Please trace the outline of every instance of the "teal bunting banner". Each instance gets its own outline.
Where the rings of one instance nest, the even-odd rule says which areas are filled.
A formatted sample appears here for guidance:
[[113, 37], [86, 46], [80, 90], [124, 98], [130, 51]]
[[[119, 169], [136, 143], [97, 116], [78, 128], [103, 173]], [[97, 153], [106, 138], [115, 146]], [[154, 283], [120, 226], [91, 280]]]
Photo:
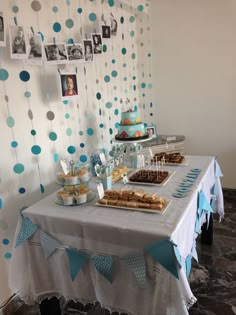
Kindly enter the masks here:
[[196, 238], [193, 243], [193, 245], [191, 253], [192, 257], [198, 262], [198, 257], [196, 245]]
[[207, 213], [208, 227], [209, 225], [210, 213], [214, 212], [213, 211], [213, 210], [210, 204], [207, 200], [205, 195], [202, 190], [201, 192], [200, 190], [199, 195], [199, 205], [198, 209], [199, 221], [202, 215], [204, 211], [205, 212]]
[[177, 266], [172, 242], [168, 239], [165, 239], [150, 245], [145, 248], [145, 249], [154, 259], [154, 260], [160, 264], [166, 269], [175, 277], [179, 279], [177, 268]]
[[173, 248], [175, 255], [176, 258], [180, 268], [184, 267], [183, 266], [183, 261], [182, 256], [181, 256], [177, 245], [173, 243]]
[[22, 219], [22, 223], [20, 231], [18, 235], [15, 247], [16, 247], [20, 246], [23, 242], [30, 238], [36, 231], [38, 228], [38, 226], [32, 223], [29, 218], [23, 216]]
[[69, 262], [70, 275], [72, 280], [73, 281], [74, 281], [78, 273], [81, 269], [87, 258], [87, 256], [83, 254], [78, 251], [73, 250], [68, 248], [66, 248], [66, 252], [68, 256]]
[[188, 255], [185, 262], [186, 272], [187, 277], [189, 277], [190, 273], [191, 273], [192, 263], [192, 256], [190, 255]]
[[146, 267], [144, 253], [140, 251], [141, 252], [137, 252], [131, 253], [122, 257], [122, 259], [128, 268], [134, 275], [136, 279], [140, 286], [140, 287], [145, 288], [146, 282]]
[[112, 257], [108, 256], [91, 256], [90, 259], [93, 264], [98, 271], [111, 283], [112, 283], [112, 267], [113, 261]]
[[218, 177], [222, 177], [223, 175], [223, 174], [217, 161], [215, 159], [215, 176]]
[[47, 259], [56, 249], [61, 243], [57, 240], [52, 237], [46, 233], [44, 231], [40, 230], [40, 242], [42, 246], [44, 253], [44, 254]]

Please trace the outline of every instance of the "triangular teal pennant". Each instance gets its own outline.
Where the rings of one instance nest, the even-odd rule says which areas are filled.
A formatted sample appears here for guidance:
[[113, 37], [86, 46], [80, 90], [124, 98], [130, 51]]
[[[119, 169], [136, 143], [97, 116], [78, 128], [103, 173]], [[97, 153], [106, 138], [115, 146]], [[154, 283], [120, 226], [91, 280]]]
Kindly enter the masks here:
[[73, 250], [68, 248], [66, 248], [66, 252], [68, 256], [69, 261], [70, 275], [73, 282], [75, 278], [85, 262], [87, 258], [87, 256], [86, 255], [81, 253], [78, 251]]
[[169, 239], [165, 239], [163, 240], [158, 242], [150, 245], [145, 248], [146, 251], [160, 264], [166, 269], [174, 276], [178, 279], [178, 274], [176, 260], [173, 248], [173, 245]]
[[200, 234], [201, 230], [201, 221], [199, 216], [197, 214], [195, 225], [195, 232], [199, 234]]
[[122, 257], [122, 261], [126, 264], [128, 268], [134, 275], [139, 284], [142, 288], [144, 288], [146, 283], [146, 268], [145, 259], [143, 251], [139, 251], [141, 252], [137, 252], [131, 253]]
[[198, 257], [196, 245], [196, 238], [193, 243], [193, 245], [191, 253], [192, 257], [198, 262]]
[[217, 161], [215, 159], [215, 176], [218, 177], [222, 177], [223, 175], [223, 174], [219, 165]]
[[188, 278], [191, 272], [192, 262], [192, 256], [190, 255], [188, 255], [185, 262], [186, 266], [186, 274]]
[[0, 197], [0, 208], [1, 210], [3, 206], [2, 205], [2, 199]]
[[23, 216], [22, 219], [22, 223], [20, 231], [18, 235], [15, 247], [17, 247], [21, 245], [24, 241], [28, 239], [35, 233], [38, 228], [38, 226], [32, 223], [29, 218]]
[[210, 204], [207, 200], [205, 195], [203, 191], [200, 191], [198, 195], [198, 213], [200, 218], [201, 216], [203, 212], [203, 211], [208, 212], [213, 212], [212, 208]]
[[40, 230], [40, 240], [44, 253], [45, 257], [48, 258], [56, 249], [61, 243], [57, 240], [52, 237], [46, 233], [44, 231]]
[[180, 267], [181, 268], [182, 268], [183, 260], [182, 262], [182, 257], [181, 256], [177, 245], [173, 244], [173, 251], [174, 249], [175, 256]]
[[90, 259], [93, 264], [98, 271], [111, 283], [112, 283], [112, 267], [113, 261], [112, 257], [108, 256], [91, 256]]

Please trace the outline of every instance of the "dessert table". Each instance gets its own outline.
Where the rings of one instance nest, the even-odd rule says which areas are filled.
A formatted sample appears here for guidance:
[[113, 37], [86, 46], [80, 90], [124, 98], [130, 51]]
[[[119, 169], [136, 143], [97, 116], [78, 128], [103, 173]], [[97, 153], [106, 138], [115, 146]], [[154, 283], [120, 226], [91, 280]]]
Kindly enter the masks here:
[[[196, 238], [200, 234], [199, 227], [203, 224], [210, 213], [208, 204], [223, 217], [224, 209], [219, 166], [214, 157], [206, 156], [188, 156], [188, 164], [181, 166], [165, 166], [164, 169], [175, 173], [165, 185], [151, 186], [138, 186], [130, 183], [125, 185], [120, 181], [113, 185], [113, 189], [143, 189], [150, 193], [155, 193], [171, 201], [168, 207], [164, 213], [150, 213], [103, 207], [97, 207], [94, 200], [86, 204], [75, 206], [62, 206], [55, 203], [55, 194], [50, 195], [24, 210], [19, 217], [15, 239], [16, 246], [13, 251], [10, 269], [9, 285], [12, 291], [18, 294], [27, 303], [34, 301], [41, 301], [44, 297], [60, 296], [84, 303], [99, 301], [101, 305], [113, 311], [135, 315], [183, 315], [188, 314], [188, 309], [196, 300], [191, 291], [188, 281], [188, 277], [192, 258], [197, 259], [196, 248]], [[182, 181], [192, 169], [199, 169], [199, 174], [184, 198], [177, 198], [173, 196]], [[96, 178], [91, 185], [96, 190]], [[203, 203], [199, 201], [203, 195], [205, 199]]]

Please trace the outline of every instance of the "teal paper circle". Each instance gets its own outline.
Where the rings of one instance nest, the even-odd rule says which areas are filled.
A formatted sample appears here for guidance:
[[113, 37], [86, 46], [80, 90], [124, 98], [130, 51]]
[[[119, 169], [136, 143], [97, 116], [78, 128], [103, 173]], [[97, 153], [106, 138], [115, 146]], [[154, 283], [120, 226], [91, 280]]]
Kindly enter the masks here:
[[79, 135], [82, 136], [83, 136], [83, 131], [79, 131]]
[[35, 145], [31, 147], [31, 152], [35, 155], [37, 155], [41, 153], [41, 147], [37, 145]]
[[15, 13], [18, 13], [19, 11], [19, 7], [15, 5], [12, 7], [12, 11]]
[[108, 75], [107, 74], [104, 78], [104, 80], [106, 83], [110, 82], [110, 76]]
[[53, 155], [54, 162], [58, 162], [59, 160], [59, 154], [55, 153], [54, 152], [54, 157]]
[[73, 20], [71, 19], [67, 19], [65, 23], [66, 27], [70, 29], [73, 28], [74, 24]]
[[112, 77], [117, 77], [118, 73], [116, 70], [113, 70], [111, 73]]
[[23, 187], [20, 187], [18, 191], [19, 191], [20, 194], [24, 194], [26, 191], [27, 190]]
[[115, 116], [119, 115], [119, 110], [117, 109], [114, 110], [114, 115], [117, 115]]
[[87, 161], [87, 156], [85, 155], [81, 155], [80, 157], [80, 161], [84, 163], [85, 162]]
[[108, 3], [110, 7], [113, 7], [114, 5], [114, 0], [108, 0]]
[[106, 53], [107, 51], [107, 45], [104, 44], [103, 47], [103, 52]]
[[71, 2], [70, 4], [70, 0], [66, 0], [67, 7], [68, 6], [70, 6]]
[[41, 183], [40, 185], [40, 189], [41, 193], [44, 193], [45, 191], [44, 187]]
[[26, 98], [30, 98], [31, 97], [31, 93], [28, 91], [27, 90], [24, 94], [24, 95]]
[[61, 31], [61, 24], [57, 22], [56, 21], [53, 25], [53, 29], [55, 33], [56, 31], [56, 33]]
[[123, 24], [124, 22], [124, 17], [122, 15], [120, 18], [120, 23]]
[[9, 76], [8, 71], [5, 69], [1, 68], [0, 71], [0, 80], [3, 81], [7, 80]]
[[68, 100], [63, 100], [63, 102], [66, 106], [68, 104]]
[[130, 16], [129, 20], [131, 24], [132, 23], [135, 21], [135, 17], [134, 16]]
[[7, 119], [7, 125], [10, 129], [11, 128], [15, 125], [15, 122], [12, 116], [9, 116]]
[[16, 148], [18, 145], [17, 141], [12, 141], [11, 143], [11, 147], [14, 148]]
[[115, 64], [116, 60], [114, 59], [112, 59], [112, 64]]
[[59, 12], [58, 11], [58, 7], [57, 6], [53, 6], [52, 11], [55, 13]]
[[94, 22], [96, 19], [97, 18], [95, 13], [90, 13], [89, 16], [89, 20], [92, 22]]
[[133, 30], [131, 31], [130, 32], [130, 36], [133, 37], [134, 37], [135, 33]]
[[83, 148], [85, 147], [85, 144], [84, 143], [80, 143], [80, 147]]
[[57, 134], [54, 132], [50, 132], [49, 135], [49, 139], [52, 141], [56, 141], [57, 139]]
[[115, 128], [118, 129], [120, 125], [119, 122], [116, 122], [115, 124]]
[[141, 83], [141, 87], [144, 88], [146, 87], [146, 85], [143, 81], [143, 83]]
[[111, 102], [107, 102], [105, 105], [107, 109], [111, 109], [112, 107], [112, 103]]
[[103, 122], [102, 124], [101, 122], [99, 125], [99, 128], [103, 128], [104, 126]]
[[99, 115], [101, 116], [102, 115], [102, 111], [99, 107]]
[[113, 133], [113, 132], [112, 128], [109, 128], [109, 132], [111, 136]]
[[36, 135], [36, 130], [32, 129], [31, 131], [31, 135], [34, 136]]
[[134, 60], [136, 58], [136, 54], [134, 53], [132, 53], [131, 58]]
[[71, 136], [72, 134], [72, 129], [71, 128], [67, 128], [66, 132], [67, 136]]
[[139, 12], [142, 12], [144, 9], [143, 5], [139, 5], [137, 8]]
[[123, 65], [123, 68], [126, 68], [127, 66], [127, 64], [125, 62]]
[[2, 244], [6, 246], [7, 245], [10, 243], [9, 239], [4, 238], [2, 241]]
[[13, 256], [12, 255], [10, 252], [6, 252], [8, 253], [5, 253], [4, 257], [7, 259], [9, 259]]
[[24, 165], [20, 163], [18, 163], [14, 165], [13, 170], [16, 174], [20, 174], [24, 172]]
[[20, 72], [19, 76], [22, 81], [25, 82], [29, 81], [30, 77], [30, 75], [28, 71], [23, 70], [23, 71]]
[[152, 84], [150, 84], [152, 83], [148, 84], [148, 88], [151, 89], [152, 89]]
[[76, 148], [73, 146], [69, 146], [67, 149], [68, 153], [73, 154], [76, 152]]
[[123, 80], [126, 81], [127, 81], [127, 77], [124, 77]]
[[83, 9], [82, 8], [78, 8], [77, 11], [80, 15], [83, 11]]
[[148, 57], [150, 58], [151, 57], [151, 53], [148, 53]]
[[94, 132], [93, 128], [88, 128], [87, 130], [87, 134], [90, 136], [91, 136], [95, 133]]
[[101, 98], [101, 93], [97, 92], [96, 97], [99, 101]]
[[122, 48], [121, 53], [122, 51], [123, 56], [124, 55], [127, 53], [127, 49], [126, 48]]
[[69, 44], [74, 44], [74, 40], [71, 38], [69, 38], [67, 42]]

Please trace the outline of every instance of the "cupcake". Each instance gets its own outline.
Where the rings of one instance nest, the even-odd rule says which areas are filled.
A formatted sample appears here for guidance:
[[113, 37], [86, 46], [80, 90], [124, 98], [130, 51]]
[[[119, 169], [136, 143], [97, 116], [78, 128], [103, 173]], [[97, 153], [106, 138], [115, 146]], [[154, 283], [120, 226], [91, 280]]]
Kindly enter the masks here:
[[64, 193], [62, 196], [63, 201], [64, 205], [73, 205], [74, 198], [73, 200], [73, 195]]
[[78, 177], [76, 176], [69, 175], [65, 176], [65, 184], [68, 185], [74, 185], [78, 184], [79, 180], [78, 182]]
[[81, 194], [79, 194], [74, 196], [77, 204], [81, 204], [86, 202], [87, 200], [87, 194], [85, 193]]
[[65, 174], [63, 173], [57, 173], [57, 183], [63, 185], [65, 182]]
[[63, 204], [64, 203], [63, 200], [62, 196], [66, 193], [65, 192], [64, 190], [59, 190], [56, 194], [56, 201], [58, 201], [58, 202]]
[[78, 170], [77, 174], [78, 178], [81, 183], [85, 183], [85, 182], [89, 181], [89, 174], [87, 169], [86, 168], [82, 168]]

